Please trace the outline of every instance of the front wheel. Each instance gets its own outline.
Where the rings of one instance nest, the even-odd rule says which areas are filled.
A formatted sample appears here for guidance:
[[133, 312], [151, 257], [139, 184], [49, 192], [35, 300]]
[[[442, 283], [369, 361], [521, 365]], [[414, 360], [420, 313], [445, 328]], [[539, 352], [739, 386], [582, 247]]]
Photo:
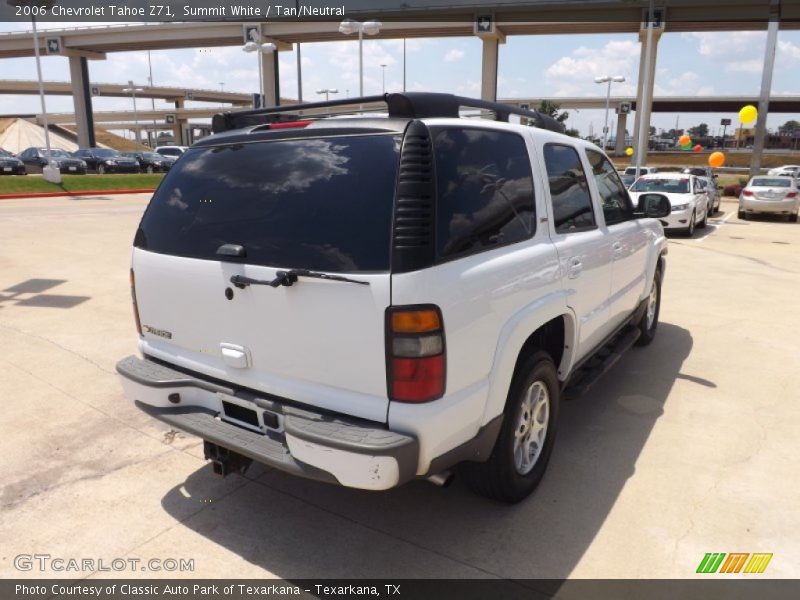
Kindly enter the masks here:
[[657, 268], [653, 279], [648, 297], [645, 311], [637, 326], [640, 330], [640, 336], [636, 342], [637, 346], [645, 346], [651, 343], [655, 337], [660, 310], [661, 296], [661, 269]]
[[491, 455], [485, 463], [466, 462], [461, 465], [460, 471], [468, 487], [480, 495], [509, 503], [517, 503], [531, 494], [542, 480], [550, 457], [555, 439], [559, 408], [560, 388], [554, 363], [547, 353], [538, 351], [526, 357], [518, 367], [511, 384], [504, 414], [502, 427]]
[[146, 167], [146, 171], [149, 175], [150, 174], [154, 173], [154, 167], [151, 165], [150, 165]]
[[106, 170], [105, 166], [101, 164], [99, 165], [98, 165], [96, 170], [98, 175], [102, 175], [105, 174]]

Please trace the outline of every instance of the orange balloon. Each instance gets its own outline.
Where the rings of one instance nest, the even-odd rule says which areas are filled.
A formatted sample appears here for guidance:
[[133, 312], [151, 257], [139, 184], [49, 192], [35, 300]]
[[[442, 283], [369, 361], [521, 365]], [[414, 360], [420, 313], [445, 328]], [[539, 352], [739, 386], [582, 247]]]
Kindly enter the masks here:
[[723, 166], [725, 162], [725, 156], [722, 152], [716, 151], [709, 155], [708, 161], [709, 165], [713, 168], [718, 168]]
[[680, 146], [686, 146], [690, 144], [691, 143], [691, 139], [689, 135], [684, 134], [680, 137], [678, 141]]

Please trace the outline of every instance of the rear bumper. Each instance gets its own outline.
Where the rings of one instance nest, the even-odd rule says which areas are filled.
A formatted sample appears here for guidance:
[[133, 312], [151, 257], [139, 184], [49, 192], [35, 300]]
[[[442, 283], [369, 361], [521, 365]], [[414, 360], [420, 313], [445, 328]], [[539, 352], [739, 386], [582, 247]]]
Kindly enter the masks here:
[[[361, 489], [383, 490], [395, 487], [415, 477], [419, 451], [418, 440], [411, 436], [390, 431], [370, 422], [337, 415], [316, 413], [282, 403], [277, 399], [256, 396], [250, 392], [187, 374], [151, 360], [130, 356], [117, 363], [117, 369], [126, 395], [144, 412], [174, 427], [264, 464], [291, 474]], [[248, 417], [254, 417], [250, 424], [244, 423], [230, 415], [242, 408]]]
[[799, 201], [795, 198], [777, 201], [771, 201], [747, 199], [743, 197], [739, 203], [739, 209], [745, 212], [760, 213], [787, 214], [797, 214]]

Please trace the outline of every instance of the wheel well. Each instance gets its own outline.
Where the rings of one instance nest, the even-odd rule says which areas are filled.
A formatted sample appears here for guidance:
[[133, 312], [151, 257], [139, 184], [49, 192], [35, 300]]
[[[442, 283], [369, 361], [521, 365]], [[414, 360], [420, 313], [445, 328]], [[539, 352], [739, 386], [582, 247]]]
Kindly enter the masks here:
[[564, 317], [560, 316], [548, 321], [531, 334], [524, 343], [519, 353], [515, 367], [515, 375], [520, 365], [528, 355], [538, 350], [548, 352], [557, 369], [564, 353], [565, 334]]

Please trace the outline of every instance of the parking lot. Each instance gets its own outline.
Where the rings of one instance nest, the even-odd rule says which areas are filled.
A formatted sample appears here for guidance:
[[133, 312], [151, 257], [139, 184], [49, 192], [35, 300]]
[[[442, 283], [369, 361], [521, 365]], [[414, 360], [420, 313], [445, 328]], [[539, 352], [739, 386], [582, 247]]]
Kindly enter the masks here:
[[138, 411], [124, 398], [113, 367], [119, 358], [137, 351], [128, 280], [128, 262], [134, 231], [148, 195], [0, 201], [0, 396], [4, 405], [2, 448], [4, 467], [0, 537], [4, 541], [0, 571], [3, 577], [56, 577], [64, 573], [16, 570], [13, 557], [21, 553], [70, 558], [194, 559], [194, 572], [121, 572], [113, 576], [253, 577], [610, 578], [691, 578], [706, 552], [773, 552], [767, 577], [800, 577], [799, 393], [795, 381], [800, 363], [800, 225], [770, 219], [738, 220], [735, 202], [724, 201], [719, 214], [692, 239], [671, 238], [659, 331], [653, 345], [631, 351], [584, 397], [562, 405], [559, 435], [546, 479], [533, 497], [511, 508], [472, 495], [459, 480], [445, 490], [419, 480], [387, 494], [358, 491], [293, 478], [254, 464], [245, 477], [214, 478], [198, 439], [171, 431]]

